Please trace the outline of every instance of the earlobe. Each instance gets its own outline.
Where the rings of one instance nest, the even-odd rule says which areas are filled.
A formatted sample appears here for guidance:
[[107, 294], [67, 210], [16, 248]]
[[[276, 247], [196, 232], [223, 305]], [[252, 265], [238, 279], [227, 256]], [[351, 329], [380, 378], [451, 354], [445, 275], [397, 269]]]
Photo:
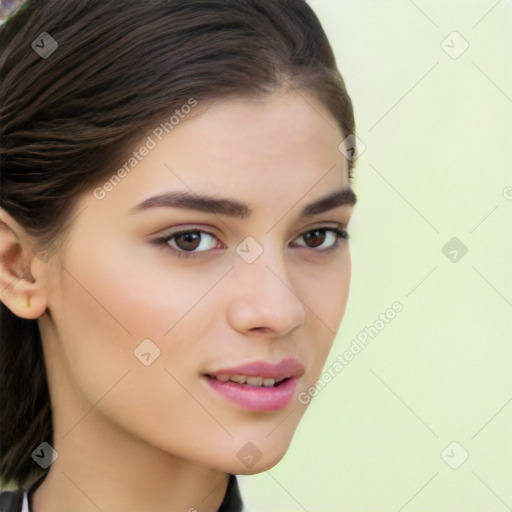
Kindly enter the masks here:
[[47, 303], [42, 276], [34, 275], [34, 267], [40, 272], [40, 262], [33, 252], [33, 243], [30, 236], [26, 232], [4, 209], [0, 209], [0, 297], [5, 306], [11, 310], [17, 316], [28, 319], [36, 319], [45, 313]]

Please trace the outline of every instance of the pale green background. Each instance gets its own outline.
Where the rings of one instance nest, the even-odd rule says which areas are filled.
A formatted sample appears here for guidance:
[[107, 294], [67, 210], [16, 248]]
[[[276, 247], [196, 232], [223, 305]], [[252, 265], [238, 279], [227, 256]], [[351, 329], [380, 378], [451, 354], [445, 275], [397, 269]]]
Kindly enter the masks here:
[[[313, 401], [284, 460], [268, 472], [240, 478], [242, 493], [250, 511], [267, 512], [375, 511], [380, 512], [504, 512], [512, 508], [512, 260], [511, 247], [512, 201], [505, 198], [503, 190], [512, 186], [512, 4], [510, 0], [435, 1], [317, 0], [309, 2], [320, 18], [329, 37], [355, 107], [358, 136], [367, 145], [357, 162], [354, 187], [360, 199], [351, 225], [353, 264], [351, 298], [331, 358], [346, 351], [352, 339], [397, 300], [405, 307]], [[458, 469], [450, 468], [440, 454], [455, 439], [470, 455]], [[470, 44], [468, 50], [453, 60], [440, 45], [455, 30]], [[467, 255], [454, 264], [440, 250], [455, 235], [469, 248]], [[460, 49], [457, 40], [444, 43]]]
[[[266, 473], [239, 478], [244, 499], [250, 512], [504, 512], [512, 509], [512, 275], [511, 226], [512, 198], [512, 1], [340, 0], [309, 0], [329, 35], [354, 104], [359, 137], [367, 147], [357, 161], [354, 187], [360, 199], [350, 228], [353, 259], [353, 277], [350, 302], [330, 360], [348, 349], [352, 340], [397, 300], [405, 308], [313, 401], [284, 460]], [[469, 458], [457, 469], [450, 468], [440, 454], [454, 440], [469, 453]], [[450, 261], [440, 250], [455, 235], [470, 249], [457, 263]], [[470, 46], [457, 60], [450, 57], [441, 46], [446, 37], [455, 52], [461, 43], [449, 35], [456, 30]]]

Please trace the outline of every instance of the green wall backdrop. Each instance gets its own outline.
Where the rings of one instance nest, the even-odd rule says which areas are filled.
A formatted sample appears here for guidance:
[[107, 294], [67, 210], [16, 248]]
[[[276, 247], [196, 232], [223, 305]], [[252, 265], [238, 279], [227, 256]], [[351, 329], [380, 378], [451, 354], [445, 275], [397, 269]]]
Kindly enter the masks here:
[[[350, 227], [353, 264], [351, 298], [327, 367], [352, 346], [353, 340], [367, 335], [367, 343], [314, 399], [284, 460], [265, 474], [238, 477], [248, 512], [505, 512], [512, 509], [512, 229], [512, 0], [441, 1], [437, 0], [309, 0], [329, 35], [355, 107], [361, 153], [357, 161], [354, 186], [360, 200]], [[379, 317], [398, 303], [403, 309], [383, 326]]]
[[512, 230], [512, 2], [508, 0], [435, 1], [431, 0], [310, 0], [329, 36], [355, 107], [358, 135], [365, 148], [357, 160], [354, 187], [360, 199], [351, 226], [353, 265], [351, 298], [328, 365], [397, 301], [404, 309], [383, 327], [379, 322], [364, 348], [314, 399], [284, 460], [271, 470], [258, 475], [239, 477], [249, 511], [272, 512], [374, 511], [379, 512], [504, 512], [512, 509]]

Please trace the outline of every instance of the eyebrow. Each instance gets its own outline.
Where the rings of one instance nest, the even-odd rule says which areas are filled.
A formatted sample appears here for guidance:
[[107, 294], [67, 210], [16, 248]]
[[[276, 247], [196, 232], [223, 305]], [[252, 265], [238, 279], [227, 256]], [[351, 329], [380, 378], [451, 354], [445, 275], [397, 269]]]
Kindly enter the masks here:
[[[219, 198], [209, 195], [199, 195], [183, 191], [171, 191], [151, 197], [130, 209], [130, 213], [134, 213], [154, 208], [180, 208], [227, 216], [240, 219], [246, 219], [251, 216], [252, 212], [251, 208], [246, 204], [230, 198]], [[301, 218], [320, 214], [345, 205], [355, 205], [357, 201], [357, 197], [354, 191], [349, 187], [337, 190], [328, 195], [318, 199], [304, 207], [298, 217]]]

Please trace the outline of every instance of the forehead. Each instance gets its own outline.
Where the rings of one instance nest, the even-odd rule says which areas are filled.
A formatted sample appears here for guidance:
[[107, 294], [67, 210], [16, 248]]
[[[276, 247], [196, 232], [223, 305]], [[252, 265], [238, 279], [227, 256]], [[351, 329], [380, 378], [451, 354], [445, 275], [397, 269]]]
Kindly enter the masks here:
[[213, 185], [222, 181], [224, 186], [242, 182], [251, 182], [251, 177], [260, 179], [272, 177], [275, 182], [310, 180], [312, 174], [325, 173], [335, 165], [342, 176], [347, 175], [347, 161], [337, 148], [344, 138], [334, 118], [324, 106], [310, 94], [292, 90], [254, 99], [237, 98], [220, 100], [204, 105], [199, 104], [190, 116], [185, 116], [171, 132], [158, 139], [150, 130], [149, 135], [156, 141], [156, 146], [138, 168], [145, 170], [149, 167], [168, 166], [179, 176], [184, 172], [195, 184], [197, 180]]
[[[128, 154], [122, 180], [117, 179], [103, 200], [92, 204], [96, 211], [119, 209], [128, 213], [137, 204], [156, 194], [178, 191], [194, 194], [237, 198], [242, 202], [253, 205], [256, 214], [260, 211], [272, 216], [286, 207], [291, 207], [348, 187], [348, 170], [347, 161], [338, 148], [343, 138], [335, 120], [326, 108], [312, 96], [304, 92], [289, 91], [257, 99], [226, 99], [202, 105], [199, 101], [196, 108], [189, 116], [183, 115], [170, 131], [161, 133], [166, 119], [145, 134], [134, 148], [135, 154]], [[149, 150], [139, 151], [150, 146]]]
[[230, 159], [254, 161], [260, 164], [267, 158], [277, 164], [276, 159], [280, 159], [283, 163], [301, 155], [310, 158], [317, 154], [328, 152], [336, 154], [342, 135], [335, 120], [323, 105], [310, 94], [304, 91], [289, 90], [255, 99], [226, 99], [211, 103], [196, 117], [192, 117], [189, 123], [186, 118], [175, 134], [175, 143], [184, 142], [195, 143], [195, 150], [188, 156], [199, 158], [204, 155], [225, 160]]

